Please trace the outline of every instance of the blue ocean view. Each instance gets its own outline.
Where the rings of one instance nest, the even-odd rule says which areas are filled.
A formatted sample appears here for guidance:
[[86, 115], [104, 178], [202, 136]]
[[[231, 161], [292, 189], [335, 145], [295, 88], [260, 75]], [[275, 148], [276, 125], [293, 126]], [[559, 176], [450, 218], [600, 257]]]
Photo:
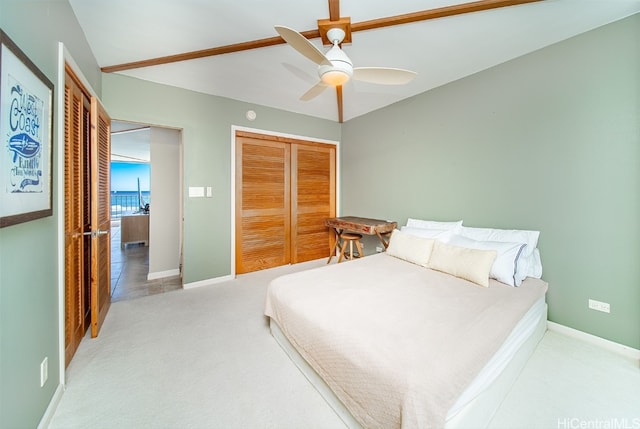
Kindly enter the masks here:
[[[134, 196], [137, 198], [138, 194], [138, 190], [130, 191], [113, 191], [112, 189], [111, 194], [112, 198], [115, 196], [121, 197], [122, 196]], [[141, 191], [142, 196], [144, 200], [148, 203], [148, 198], [150, 198], [150, 191]]]
[[[110, 196], [111, 214], [111, 218], [118, 218], [124, 214], [137, 212], [147, 204], [150, 204], [150, 191], [144, 189], [150, 189], [150, 168], [149, 163], [111, 162], [111, 192]], [[142, 199], [140, 202], [140, 195]]]
[[110, 195], [111, 217], [116, 218], [126, 214], [133, 213], [138, 211], [147, 204], [150, 204], [150, 191], [141, 191], [142, 199], [142, 203], [140, 200], [137, 191], [112, 191]]

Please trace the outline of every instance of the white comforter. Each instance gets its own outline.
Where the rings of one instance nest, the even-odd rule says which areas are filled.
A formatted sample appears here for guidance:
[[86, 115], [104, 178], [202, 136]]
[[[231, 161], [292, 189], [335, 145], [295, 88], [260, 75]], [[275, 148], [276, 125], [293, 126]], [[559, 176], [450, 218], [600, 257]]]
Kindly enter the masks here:
[[546, 291], [547, 283], [528, 277], [518, 289], [492, 280], [488, 289], [464, 280], [400, 260], [383, 253], [356, 260], [288, 275], [275, 279], [268, 288], [265, 314], [274, 320], [291, 343], [325, 381], [356, 419], [366, 428], [438, 428], [443, 426], [447, 412], [459, 396], [510, 333], [514, 325]]

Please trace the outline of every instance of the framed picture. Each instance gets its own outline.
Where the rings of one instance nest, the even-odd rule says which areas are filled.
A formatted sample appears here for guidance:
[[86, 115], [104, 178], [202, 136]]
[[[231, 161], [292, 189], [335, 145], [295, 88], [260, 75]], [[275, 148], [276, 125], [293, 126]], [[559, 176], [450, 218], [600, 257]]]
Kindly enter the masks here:
[[53, 113], [53, 84], [4, 32], [0, 29], [0, 228], [52, 215], [52, 195]]

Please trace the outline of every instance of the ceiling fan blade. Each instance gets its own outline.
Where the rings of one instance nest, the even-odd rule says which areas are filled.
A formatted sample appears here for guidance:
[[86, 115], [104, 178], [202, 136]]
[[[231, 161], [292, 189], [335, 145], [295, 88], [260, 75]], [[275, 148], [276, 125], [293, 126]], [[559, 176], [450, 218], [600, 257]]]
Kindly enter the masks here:
[[391, 85], [400, 85], [409, 83], [410, 81], [414, 79], [417, 73], [407, 70], [394, 68], [372, 67], [361, 67], [353, 69], [353, 74], [352, 78], [355, 80], [378, 84]]
[[278, 33], [288, 44], [310, 60], [319, 65], [331, 65], [331, 63], [320, 50], [301, 34], [293, 29], [283, 26], [276, 25], [275, 28]]
[[301, 102], [302, 101], [308, 101], [316, 97], [322, 93], [327, 87], [328, 86], [321, 81], [320, 81], [312, 87], [304, 94], [300, 97]]

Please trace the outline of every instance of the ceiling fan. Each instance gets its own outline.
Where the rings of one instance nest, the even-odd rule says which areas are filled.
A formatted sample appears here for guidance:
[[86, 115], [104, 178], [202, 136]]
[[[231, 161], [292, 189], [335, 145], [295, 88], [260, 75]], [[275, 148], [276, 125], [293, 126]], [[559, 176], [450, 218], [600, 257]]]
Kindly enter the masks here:
[[[319, 82], [301, 96], [301, 100], [310, 100], [319, 95], [328, 87], [336, 87], [339, 122], [343, 122], [342, 84], [351, 79], [383, 84], [399, 85], [410, 82], [417, 74], [407, 70], [377, 67], [367, 67], [353, 68], [353, 64], [339, 46], [343, 43], [351, 43], [351, 33], [397, 25], [492, 9], [541, 1], [543, 0], [480, 0], [410, 13], [355, 23], [351, 23], [348, 17], [340, 17], [339, 0], [328, 0], [329, 8], [329, 19], [318, 19], [318, 29], [299, 32], [283, 26], [275, 26], [278, 36], [161, 57], [102, 67], [101, 71], [106, 73], [189, 60], [271, 46], [287, 43], [299, 52], [318, 64]], [[333, 46], [324, 54], [307, 39], [322, 38], [323, 44]]]
[[275, 25], [275, 29], [286, 42], [300, 53], [318, 65], [319, 82], [299, 98], [304, 101], [311, 100], [323, 92], [329, 86], [339, 88], [351, 79], [380, 84], [395, 85], [406, 84], [415, 78], [416, 73], [411, 71], [396, 68], [368, 67], [354, 68], [352, 62], [340, 46], [346, 35], [345, 30], [339, 26], [329, 28], [326, 32], [326, 38], [332, 43], [332, 47], [324, 54], [306, 38], [296, 31], [287, 27]]

